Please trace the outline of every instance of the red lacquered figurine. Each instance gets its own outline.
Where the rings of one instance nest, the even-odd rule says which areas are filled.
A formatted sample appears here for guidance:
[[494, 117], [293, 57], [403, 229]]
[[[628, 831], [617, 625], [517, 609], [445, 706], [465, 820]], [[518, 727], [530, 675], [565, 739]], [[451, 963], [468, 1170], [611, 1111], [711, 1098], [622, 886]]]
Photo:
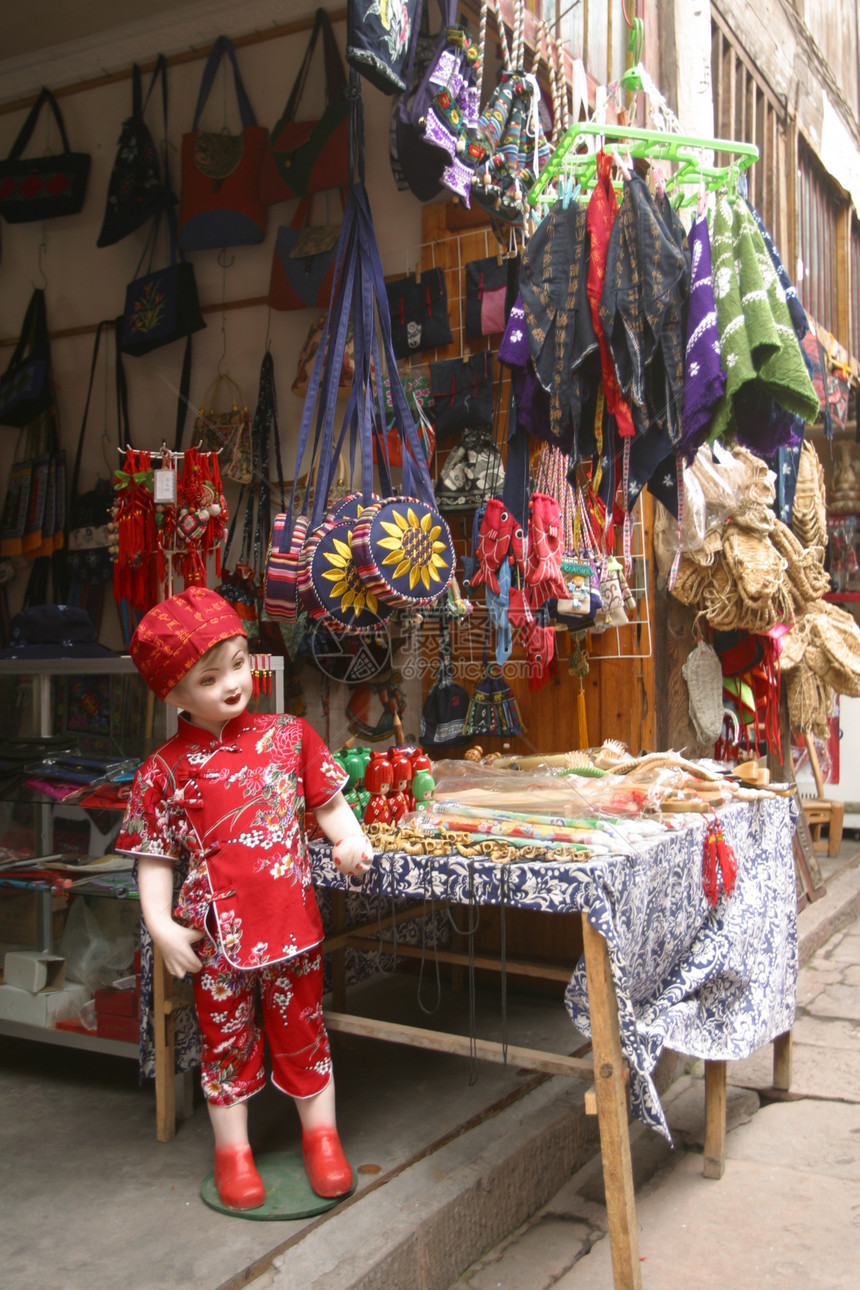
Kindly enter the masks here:
[[393, 773], [393, 789], [389, 803], [391, 823], [398, 823], [404, 814], [412, 809], [412, 804], [410, 788], [412, 779], [412, 770], [410, 760], [406, 753], [399, 749], [390, 751], [390, 761]]
[[371, 796], [364, 813], [364, 823], [378, 822], [389, 824], [392, 820], [389, 798], [394, 784], [394, 770], [385, 753], [374, 751], [365, 771], [364, 783]]

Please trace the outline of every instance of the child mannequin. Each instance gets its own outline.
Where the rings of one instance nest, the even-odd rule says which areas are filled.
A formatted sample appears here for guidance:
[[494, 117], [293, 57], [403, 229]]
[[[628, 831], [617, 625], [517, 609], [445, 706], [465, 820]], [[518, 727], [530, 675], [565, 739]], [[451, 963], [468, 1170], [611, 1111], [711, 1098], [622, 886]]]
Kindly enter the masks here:
[[[129, 646], [134, 663], [159, 698], [181, 709], [178, 733], [147, 759], [136, 774], [117, 848], [136, 856], [142, 916], [170, 972], [179, 978], [191, 972], [202, 1039], [202, 1082], [215, 1138], [215, 1184], [223, 1205], [238, 1210], [258, 1208], [266, 1193], [249, 1148], [246, 1100], [264, 1085], [263, 1037], [254, 1020], [258, 997], [272, 1060], [274, 1084], [294, 1098], [302, 1126], [303, 1158], [312, 1189], [325, 1198], [351, 1192], [354, 1177], [337, 1135], [330, 1052], [322, 1015], [321, 919], [314, 898], [303, 823], [306, 802], [334, 847], [334, 860], [344, 872], [364, 874], [373, 860], [370, 844], [340, 791], [347, 780], [318, 735], [305, 721], [282, 714], [267, 716], [246, 714], [252, 688], [245, 629], [232, 606], [213, 591], [194, 586], [153, 608], [141, 621]], [[188, 861], [188, 873], [173, 911], [173, 869], [175, 861]]]

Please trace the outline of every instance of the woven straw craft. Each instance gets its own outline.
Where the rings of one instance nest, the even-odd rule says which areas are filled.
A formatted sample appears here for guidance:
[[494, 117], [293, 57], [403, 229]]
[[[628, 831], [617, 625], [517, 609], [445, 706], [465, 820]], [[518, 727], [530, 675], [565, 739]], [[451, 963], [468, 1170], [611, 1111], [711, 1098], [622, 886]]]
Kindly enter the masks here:
[[698, 564], [685, 554], [681, 559], [675, 584], [672, 593], [681, 603], [688, 605], [697, 605], [702, 597], [709, 580], [709, 569]]
[[823, 468], [814, 447], [807, 441], [803, 444], [798, 465], [798, 474], [792, 514], [792, 528], [805, 547], [819, 546], [827, 548], [826, 499]]
[[700, 640], [683, 665], [682, 672], [687, 684], [689, 695], [689, 714], [700, 742], [704, 744], [713, 744], [721, 733], [724, 717], [722, 698], [723, 678], [721, 663], [713, 647]]
[[791, 672], [786, 685], [789, 720], [792, 728], [802, 731], [809, 731], [823, 738], [829, 735], [830, 689], [804, 662]]
[[784, 573], [787, 563], [768, 540], [737, 525], [731, 525], [726, 531], [723, 550], [727, 569], [737, 585], [738, 591], [746, 604], [755, 610], [762, 610], [769, 601], [775, 600], [782, 590]]
[[860, 695], [860, 631], [852, 616], [834, 605], [823, 604], [824, 612], [815, 615], [811, 636], [810, 652], [817, 645], [826, 657], [827, 663], [825, 669], [819, 673], [827, 683], [840, 693], [856, 697]]

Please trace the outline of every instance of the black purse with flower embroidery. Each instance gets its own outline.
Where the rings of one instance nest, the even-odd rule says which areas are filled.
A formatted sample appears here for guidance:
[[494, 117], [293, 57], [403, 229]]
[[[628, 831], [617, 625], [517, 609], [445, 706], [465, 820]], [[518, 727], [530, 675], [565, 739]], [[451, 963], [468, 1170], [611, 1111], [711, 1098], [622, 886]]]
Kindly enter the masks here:
[[[121, 333], [121, 350], [127, 354], [140, 356], [201, 329], [206, 326], [200, 311], [193, 265], [185, 260], [183, 252], [177, 247], [175, 214], [172, 205], [165, 214], [169, 234], [171, 261], [164, 269], [152, 271], [152, 260], [162, 216], [156, 219], [137, 268], [135, 279], [127, 288]], [[148, 254], [150, 271], [142, 276], [138, 276]]]

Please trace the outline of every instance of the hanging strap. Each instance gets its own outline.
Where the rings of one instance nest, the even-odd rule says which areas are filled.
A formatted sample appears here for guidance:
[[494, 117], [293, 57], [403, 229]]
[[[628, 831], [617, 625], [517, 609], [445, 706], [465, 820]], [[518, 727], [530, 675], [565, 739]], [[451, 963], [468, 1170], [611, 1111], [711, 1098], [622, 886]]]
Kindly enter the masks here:
[[117, 437], [120, 448], [129, 438], [128, 420], [127, 389], [119, 341], [121, 333], [122, 317], [116, 319], [100, 321], [97, 326], [94, 342], [87, 391], [70, 486], [70, 495], [74, 496], [77, 491], [86, 429], [102, 333], [111, 328], [115, 336], [116, 359], [115, 370], [117, 410]]
[[317, 8], [313, 29], [279, 124], [281, 125], [294, 121], [306, 87], [310, 67], [319, 35], [322, 30], [325, 68], [326, 103], [345, 100], [347, 82], [344, 68], [328, 14], [321, 8]]
[[73, 498], [77, 491], [83, 446], [99, 351], [102, 332], [104, 328], [113, 324], [103, 320], [98, 323], [95, 336], [87, 391], [71, 481], [70, 494]]
[[280, 547], [282, 554], [290, 550], [300, 470], [308, 442], [314, 409], [323, 386], [316, 419], [315, 452], [320, 441], [331, 440], [337, 388], [346, 341], [355, 275], [355, 256], [352, 252], [355, 230], [355, 202], [351, 191], [348, 197], [334, 260], [334, 284], [331, 301], [315, 357], [304, 402], [296, 454], [296, 465]]
[[130, 444], [130, 427], [128, 409], [128, 395], [121, 343], [124, 321], [123, 315], [119, 315], [114, 320], [115, 354], [115, 375], [117, 410], [117, 423], [118, 443], [120, 447]]
[[23, 322], [21, 332], [8, 366], [7, 370], [16, 367], [28, 353], [32, 357], [49, 357], [49, 342], [46, 318], [45, 293], [41, 288], [35, 288], [32, 294]]
[[8, 155], [7, 160], [12, 161], [19, 159], [30, 139], [43, 106], [47, 104], [52, 111], [61, 135], [64, 151], [68, 153], [71, 151], [62, 116], [55, 98], [50, 89], [43, 88], [24, 123]]
[[[356, 184], [353, 190], [359, 217], [360, 265], [372, 308], [372, 295], [375, 295], [384, 355], [390, 380], [390, 390], [394, 412], [404, 446], [402, 470], [404, 494], [415, 495], [431, 506], [436, 502], [427, 464], [424, 459], [414, 422], [402, 385], [393, 347], [389, 309], [381, 261], [375, 239], [368, 198], [363, 184]], [[356, 336], [356, 376], [358, 376], [358, 345]]]
[[161, 79], [163, 123], [165, 139], [167, 134], [168, 97], [167, 76], [167, 63], [165, 55], [158, 54], [146, 95], [139, 112], [135, 111], [135, 115], [143, 116], [147, 107], [158, 79]]
[[174, 451], [180, 451], [189, 402], [191, 379], [192, 355], [192, 333], [189, 333], [186, 338], [177, 404], [177, 413], [174, 446]]
[[238, 66], [234, 48], [230, 40], [224, 35], [218, 37], [212, 48], [204, 70], [192, 125], [192, 132], [199, 130], [199, 120], [213, 85], [215, 76], [223, 56], [228, 56], [233, 68], [235, 89], [242, 126], [246, 128], [257, 125], [256, 117], [247, 94]]

